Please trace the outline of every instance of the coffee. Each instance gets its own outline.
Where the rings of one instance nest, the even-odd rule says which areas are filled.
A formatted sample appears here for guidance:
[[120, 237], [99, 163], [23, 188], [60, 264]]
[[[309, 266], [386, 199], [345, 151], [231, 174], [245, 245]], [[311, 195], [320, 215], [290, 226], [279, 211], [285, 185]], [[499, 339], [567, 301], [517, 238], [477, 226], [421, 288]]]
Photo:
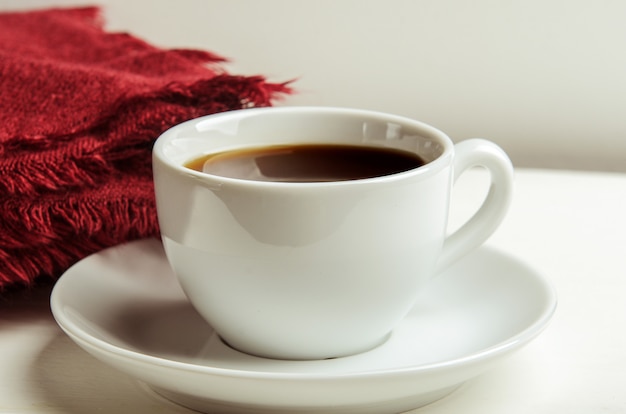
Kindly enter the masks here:
[[240, 149], [205, 155], [184, 164], [188, 168], [214, 175], [232, 178], [260, 181], [291, 182], [320, 182], [354, 180], [388, 175], [407, 171], [426, 164], [418, 154], [392, 148], [329, 144], [294, 144]]

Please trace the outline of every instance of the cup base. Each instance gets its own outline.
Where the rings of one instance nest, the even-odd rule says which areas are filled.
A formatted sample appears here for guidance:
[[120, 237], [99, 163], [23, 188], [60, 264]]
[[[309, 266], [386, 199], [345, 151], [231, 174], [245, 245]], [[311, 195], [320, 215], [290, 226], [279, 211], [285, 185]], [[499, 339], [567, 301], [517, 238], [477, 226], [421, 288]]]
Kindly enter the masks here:
[[372, 350], [386, 343], [392, 333], [390, 332], [380, 339], [359, 348], [341, 352], [331, 353], [326, 350], [322, 352], [297, 350], [290, 350], [286, 352], [283, 350], [266, 350], [261, 352], [249, 349], [245, 347], [239, 347], [235, 346], [230, 343], [220, 335], [218, 335], [221, 342], [226, 346], [237, 352], [260, 358], [276, 360], [298, 361], [328, 360], [341, 358], [364, 353]]

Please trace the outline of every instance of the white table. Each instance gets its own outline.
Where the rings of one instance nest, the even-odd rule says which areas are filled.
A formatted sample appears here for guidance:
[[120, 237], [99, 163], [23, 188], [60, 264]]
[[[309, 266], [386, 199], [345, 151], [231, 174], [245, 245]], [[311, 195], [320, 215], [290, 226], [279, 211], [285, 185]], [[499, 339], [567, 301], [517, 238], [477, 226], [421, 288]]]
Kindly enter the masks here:
[[[518, 170], [516, 174], [516, 192], [510, 213], [501, 227], [488, 243], [522, 258], [549, 278], [556, 286], [559, 296], [559, 308], [550, 326], [532, 343], [493, 369], [464, 385], [450, 396], [415, 412], [424, 414], [457, 413], [470, 414], [626, 413], [626, 300], [626, 175], [540, 170]], [[49, 311], [48, 302], [51, 286], [39, 286], [32, 290], [0, 295], [0, 413], [87, 413], [96, 412], [126, 414], [192, 412], [163, 400], [129, 378], [102, 364], [80, 349], [57, 327]], [[475, 191], [484, 177], [481, 171], [471, 171], [460, 180], [455, 193], [452, 226], [461, 221], [479, 201], [482, 193]]]

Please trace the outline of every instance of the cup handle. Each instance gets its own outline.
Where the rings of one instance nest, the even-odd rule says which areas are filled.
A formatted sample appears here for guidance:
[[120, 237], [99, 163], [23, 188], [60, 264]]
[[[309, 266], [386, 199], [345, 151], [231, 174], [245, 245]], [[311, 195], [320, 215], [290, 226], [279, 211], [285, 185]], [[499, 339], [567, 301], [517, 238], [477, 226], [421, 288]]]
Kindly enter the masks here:
[[513, 167], [511, 161], [503, 150], [495, 144], [487, 140], [475, 138], [463, 141], [455, 145], [455, 153], [453, 163], [454, 183], [461, 174], [471, 167], [480, 166], [486, 168], [490, 173], [490, 186], [488, 194], [480, 207], [468, 221], [445, 239], [442, 251], [437, 264], [437, 273], [443, 270], [462, 257], [485, 242], [499, 226], [506, 214], [512, 198], [513, 186]]

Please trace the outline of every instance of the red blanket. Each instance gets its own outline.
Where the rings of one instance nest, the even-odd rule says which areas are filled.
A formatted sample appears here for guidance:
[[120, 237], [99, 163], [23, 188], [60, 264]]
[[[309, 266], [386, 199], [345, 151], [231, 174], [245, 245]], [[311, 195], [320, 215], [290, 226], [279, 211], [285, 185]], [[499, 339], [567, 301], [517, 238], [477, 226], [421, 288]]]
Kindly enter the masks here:
[[220, 65], [223, 59], [209, 52], [194, 50], [162, 50], [126, 33], [108, 33], [103, 29], [101, 15], [96, 7], [0, 13], [0, 288], [29, 284], [41, 277], [56, 277], [77, 260], [103, 248], [134, 239], [158, 235], [151, 170], [151, 146], [162, 131], [185, 120], [212, 113], [255, 106], [266, 106], [290, 90], [286, 84], [270, 84], [262, 77], [231, 76]]

